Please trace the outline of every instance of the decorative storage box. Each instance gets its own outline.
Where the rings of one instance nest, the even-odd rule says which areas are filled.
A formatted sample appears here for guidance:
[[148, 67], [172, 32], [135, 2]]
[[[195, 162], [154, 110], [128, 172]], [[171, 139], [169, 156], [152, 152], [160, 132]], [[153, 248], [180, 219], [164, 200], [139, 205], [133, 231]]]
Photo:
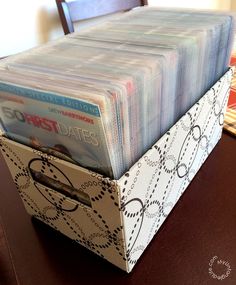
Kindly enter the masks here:
[[[4, 137], [0, 137], [0, 145], [2, 152], [25, 207], [28, 213], [69, 237], [129, 273], [141, 255], [199, 169], [221, 137], [222, 129], [232, 73], [231, 69], [150, 149], [118, 180], [112, 180], [83, 168], [10, 140]], [[66, 194], [69, 190], [72, 194], [69, 198]], [[60, 188], [60, 193], [54, 189]], [[39, 179], [42, 175], [43, 179]], [[63, 192], [63, 188], [67, 190]]]

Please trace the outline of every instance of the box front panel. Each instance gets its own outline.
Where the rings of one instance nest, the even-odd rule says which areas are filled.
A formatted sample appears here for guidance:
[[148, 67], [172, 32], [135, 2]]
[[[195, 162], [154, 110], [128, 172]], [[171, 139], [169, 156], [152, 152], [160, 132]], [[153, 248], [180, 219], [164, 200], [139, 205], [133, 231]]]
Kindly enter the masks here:
[[229, 88], [232, 74], [232, 70], [229, 70], [168, 132], [118, 181], [121, 191], [121, 208], [123, 215], [123, 219], [128, 261], [130, 271], [166, 218], [197, 172], [220, 138], [221, 136], [225, 110], [229, 92]]
[[[11, 172], [12, 177], [28, 213], [69, 237], [126, 271], [126, 261], [124, 251], [124, 245], [123, 230], [121, 222], [117, 188], [116, 183], [99, 175], [77, 166], [37, 151], [0, 136], [0, 147], [3, 155]], [[60, 188], [60, 193], [55, 190]]]

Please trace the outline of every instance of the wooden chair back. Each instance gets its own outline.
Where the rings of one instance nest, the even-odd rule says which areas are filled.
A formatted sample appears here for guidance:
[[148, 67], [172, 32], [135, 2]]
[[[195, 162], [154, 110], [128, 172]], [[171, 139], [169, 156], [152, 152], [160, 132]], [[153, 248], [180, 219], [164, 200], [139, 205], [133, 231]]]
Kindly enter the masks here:
[[56, 2], [63, 29], [65, 34], [69, 33], [74, 32], [74, 23], [79, 21], [93, 18], [118, 12], [125, 11], [135, 8], [135, 7], [147, 5], [147, 0], [56, 0]]

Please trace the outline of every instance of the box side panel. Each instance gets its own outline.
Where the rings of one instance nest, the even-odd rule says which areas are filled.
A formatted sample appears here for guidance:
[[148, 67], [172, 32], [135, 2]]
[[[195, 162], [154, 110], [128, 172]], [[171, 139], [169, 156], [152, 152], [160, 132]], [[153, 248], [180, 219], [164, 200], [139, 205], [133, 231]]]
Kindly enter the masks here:
[[[30, 215], [35, 217], [79, 243], [124, 270], [126, 270], [126, 261], [124, 253], [124, 245], [123, 230], [121, 220], [117, 184], [113, 181], [106, 179], [99, 175], [72, 164], [36, 151], [31, 148], [12, 141], [0, 136], [0, 147], [13, 179], [27, 211]], [[73, 199], [62, 193], [58, 193], [55, 189], [35, 180], [32, 175], [32, 169], [41, 173], [54, 180], [57, 187], [57, 181], [75, 188], [87, 195], [92, 205], [86, 205]]]
[[229, 70], [174, 126], [118, 181], [121, 191], [120, 203], [123, 216], [124, 229], [129, 267], [128, 270], [131, 271], [133, 267], [149, 243], [179, 199], [205, 160], [221, 137], [224, 118], [224, 114], [228, 98], [230, 82], [233, 70]]

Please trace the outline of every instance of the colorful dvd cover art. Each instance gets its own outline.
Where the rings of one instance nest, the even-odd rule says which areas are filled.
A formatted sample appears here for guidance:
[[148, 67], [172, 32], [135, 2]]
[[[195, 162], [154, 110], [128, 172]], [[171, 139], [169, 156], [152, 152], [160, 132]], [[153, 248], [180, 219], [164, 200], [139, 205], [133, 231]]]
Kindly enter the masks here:
[[109, 155], [99, 106], [84, 101], [62, 96], [51, 93], [0, 82], [0, 115], [1, 119], [4, 123], [3, 127], [7, 135], [11, 138], [31, 146], [39, 150], [46, 151], [51, 154], [86, 167], [89, 165], [91, 169], [112, 177], [113, 176], [112, 167], [109, 159]]

